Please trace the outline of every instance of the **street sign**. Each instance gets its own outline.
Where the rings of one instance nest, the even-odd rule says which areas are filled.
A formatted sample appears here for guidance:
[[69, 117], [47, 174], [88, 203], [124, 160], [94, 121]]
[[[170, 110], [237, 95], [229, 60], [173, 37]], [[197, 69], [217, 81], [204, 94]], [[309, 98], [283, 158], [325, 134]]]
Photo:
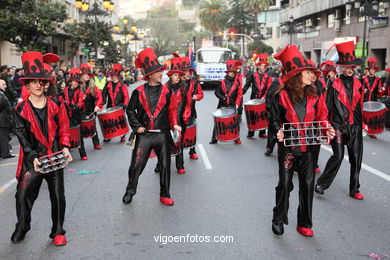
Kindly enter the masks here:
[[372, 17], [370, 20], [370, 28], [380, 28], [387, 27], [389, 22], [389, 17]]

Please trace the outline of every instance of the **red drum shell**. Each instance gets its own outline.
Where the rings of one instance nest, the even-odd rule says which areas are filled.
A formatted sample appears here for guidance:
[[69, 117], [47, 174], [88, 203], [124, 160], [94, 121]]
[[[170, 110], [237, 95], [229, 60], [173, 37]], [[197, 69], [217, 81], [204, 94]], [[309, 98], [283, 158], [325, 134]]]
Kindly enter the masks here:
[[129, 128], [123, 107], [111, 107], [113, 108], [104, 109], [98, 112], [97, 113], [99, 121], [102, 131], [104, 139], [110, 139], [121, 136], [125, 135], [129, 132]]
[[247, 126], [248, 130], [253, 131], [267, 129], [269, 121], [268, 117], [268, 113], [266, 109], [266, 106], [265, 99], [252, 99], [245, 103], [244, 102], [244, 107], [246, 118]]
[[237, 111], [233, 108], [227, 107], [223, 107], [216, 110], [213, 114], [215, 126], [215, 136], [217, 140], [223, 142], [227, 142], [236, 140], [240, 138], [240, 134], [239, 119]]
[[364, 102], [363, 115], [363, 120], [368, 127], [368, 131], [367, 134], [371, 135], [378, 134], [382, 133], [384, 131], [385, 127], [385, 114], [387, 110], [386, 106], [382, 103], [378, 102], [370, 101], [368, 102]]
[[197, 125], [195, 121], [194, 124], [187, 126], [184, 136], [183, 141], [183, 147], [186, 148], [191, 148], [195, 146], [196, 145], [197, 135]]
[[[180, 149], [181, 132], [180, 131], [177, 137], [177, 140], [173, 140], [173, 143], [171, 143], [171, 147], [170, 148], [171, 152], [171, 156], [175, 156], [179, 153]], [[153, 148], [150, 153], [149, 158], [153, 158], [157, 156]], [[173, 139], [173, 135], [171, 130], [172, 137]]]
[[94, 114], [93, 114], [87, 119], [86, 115], [83, 119], [82, 117], [81, 128], [82, 137], [85, 138], [94, 137], [96, 134], [96, 118]]
[[71, 149], [76, 149], [80, 147], [80, 127], [78, 124], [77, 126], [69, 128], [70, 138]]

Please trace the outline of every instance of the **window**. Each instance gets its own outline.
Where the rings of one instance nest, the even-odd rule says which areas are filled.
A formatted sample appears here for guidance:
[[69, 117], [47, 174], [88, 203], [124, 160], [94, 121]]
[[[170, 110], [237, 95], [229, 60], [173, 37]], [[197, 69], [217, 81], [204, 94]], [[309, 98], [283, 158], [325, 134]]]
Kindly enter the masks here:
[[335, 17], [334, 13], [330, 13], [332, 14], [328, 14], [327, 24], [327, 28], [334, 28], [335, 24]]
[[279, 26], [277, 27], [276, 28], [276, 38], [279, 39], [281, 35], [281, 31]]
[[262, 23], [277, 22], [279, 21], [279, 14], [277, 10], [273, 11], [267, 11], [261, 12], [258, 16], [258, 23]]
[[266, 30], [266, 34], [265, 38], [267, 39], [271, 39], [272, 37], [273, 28], [271, 27], [267, 27]]

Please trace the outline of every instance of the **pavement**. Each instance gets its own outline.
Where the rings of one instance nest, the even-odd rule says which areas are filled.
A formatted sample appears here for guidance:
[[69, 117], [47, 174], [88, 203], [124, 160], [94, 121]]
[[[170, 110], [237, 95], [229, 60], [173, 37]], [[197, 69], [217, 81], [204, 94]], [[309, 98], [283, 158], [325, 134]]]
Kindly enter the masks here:
[[[61, 247], [53, 246], [48, 236], [51, 228], [50, 205], [47, 184], [43, 183], [32, 213], [31, 229], [22, 243], [12, 244], [10, 238], [16, 222], [15, 203], [14, 197], [16, 184], [14, 180], [17, 158], [0, 160], [0, 259], [183, 259], [368, 259], [390, 255], [390, 162], [389, 158], [390, 132], [386, 131], [376, 139], [364, 138], [363, 168], [361, 172], [361, 192], [366, 198], [362, 201], [355, 201], [348, 196], [349, 175], [349, 163], [345, 159], [333, 184], [323, 196], [315, 194], [313, 213], [313, 228], [315, 235], [311, 238], [303, 237], [295, 231], [298, 199], [298, 178], [294, 176], [295, 189], [291, 192], [289, 218], [291, 224], [285, 227], [285, 235], [276, 237], [271, 230], [272, 211], [275, 201], [275, 189], [278, 179], [277, 159], [275, 153], [270, 157], [264, 157], [266, 139], [247, 139], [245, 116], [241, 125], [241, 144], [221, 144], [209, 145], [213, 124], [212, 112], [216, 109], [217, 101], [212, 90], [205, 90], [205, 98], [197, 104], [198, 116], [198, 132], [197, 149], [200, 160], [191, 160], [185, 150], [185, 165], [187, 172], [183, 175], [177, 174], [172, 158], [171, 195], [175, 202], [173, 207], [164, 206], [159, 201], [159, 177], [153, 171], [157, 159], [150, 159], [139, 181], [138, 191], [131, 204], [125, 206], [121, 201], [127, 182], [127, 173], [131, 156], [131, 147], [114, 139], [109, 143], [102, 143], [102, 150], [94, 151], [91, 140], [84, 140], [89, 161], [81, 161], [77, 151], [73, 151], [74, 162], [65, 169], [65, 189], [67, 204], [65, 226], [68, 245]], [[322, 170], [330, 155], [328, 146], [321, 150], [319, 163]], [[18, 154], [18, 142], [14, 136], [11, 142], [14, 154]], [[249, 92], [243, 99], [249, 100]], [[78, 174], [85, 170], [90, 174]]]

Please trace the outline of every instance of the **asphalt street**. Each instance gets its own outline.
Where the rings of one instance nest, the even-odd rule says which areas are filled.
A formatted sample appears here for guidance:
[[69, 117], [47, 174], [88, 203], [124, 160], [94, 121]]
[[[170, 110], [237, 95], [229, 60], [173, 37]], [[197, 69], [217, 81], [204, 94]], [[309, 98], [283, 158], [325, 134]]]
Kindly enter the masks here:
[[[150, 159], [139, 181], [138, 192], [130, 205], [124, 205], [121, 200], [127, 183], [127, 173], [131, 156], [131, 147], [115, 139], [109, 143], [102, 143], [103, 149], [95, 152], [90, 139], [85, 141], [89, 161], [81, 161], [77, 151], [73, 151], [74, 162], [65, 169], [65, 189], [67, 204], [65, 226], [68, 245], [61, 247], [52, 246], [49, 236], [51, 225], [49, 193], [45, 182], [33, 209], [31, 228], [24, 241], [19, 244], [11, 243], [10, 238], [16, 222], [15, 203], [15, 190], [16, 184], [14, 180], [17, 158], [5, 160], [0, 159], [0, 259], [158, 259], [369, 259], [372, 252], [380, 256], [390, 255], [390, 131], [380, 134], [376, 140], [365, 137], [364, 142], [364, 167], [361, 172], [361, 192], [366, 198], [361, 202], [348, 197], [349, 174], [349, 163], [345, 159], [332, 186], [323, 196], [315, 195], [313, 213], [313, 228], [315, 235], [311, 238], [303, 237], [295, 231], [298, 199], [298, 178], [294, 176], [295, 189], [291, 192], [289, 217], [290, 225], [285, 226], [285, 234], [280, 237], [275, 236], [271, 229], [272, 210], [275, 202], [275, 187], [278, 180], [276, 152], [270, 157], [264, 157], [266, 139], [247, 139], [245, 116], [241, 125], [241, 144], [209, 144], [213, 125], [212, 113], [218, 102], [212, 90], [204, 90], [205, 98], [197, 104], [198, 116], [198, 132], [197, 149], [200, 160], [190, 160], [186, 150], [185, 157], [186, 175], [177, 174], [172, 158], [171, 196], [176, 201], [173, 207], [164, 206], [159, 201], [159, 176], [153, 172], [157, 159]], [[319, 164], [322, 170], [331, 154], [328, 150], [321, 149]], [[12, 142], [14, 155], [19, 153], [18, 142], [14, 136]], [[243, 99], [249, 100], [249, 92]], [[174, 236], [181, 236], [174, 242]], [[89, 174], [79, 174], [86, 170]]]

